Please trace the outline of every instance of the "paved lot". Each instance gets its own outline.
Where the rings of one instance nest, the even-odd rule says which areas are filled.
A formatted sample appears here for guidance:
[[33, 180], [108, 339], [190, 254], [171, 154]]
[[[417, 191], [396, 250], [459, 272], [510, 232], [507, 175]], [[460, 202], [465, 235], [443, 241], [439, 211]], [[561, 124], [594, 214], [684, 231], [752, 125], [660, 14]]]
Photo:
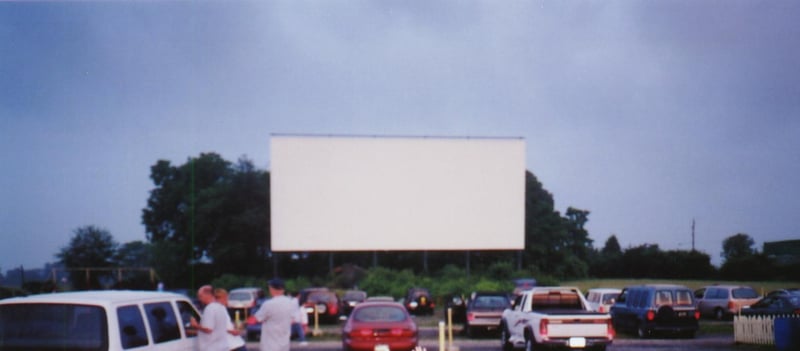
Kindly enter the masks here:
[[[661, 351], [676, 351], [680, 350], [703, 351], [719, 351], [723, 350], [744, 351], [760, 351], [771, 349], [752, 345], [738, 345], [734, 344], [732, 335], [720, 334], [713, 335], [700, 335], [693, 339], [646, 339], [624, 338], [618, 339], [609, 347], [608, 351], [656, 350]], [[487, 337], [486, 338], [474, 339], [457, 338], [453, 343], [461, 351], [500, 351], [499, 339]], [[292, 350], [313, 351], [322, 351], [341, 350], [341, 342], [329, 339], [321, 341], [309, 341], [308, 345], [302, 346], [295, 342], [292, 343]], [[422, 334], [423, 338], [420, 344], [429, 351], [439, 351], [439, 345], [435, 329], [424, 329]], [[248, 350], [258, 351], [258, 343], [252, 342], [248, 344]]]

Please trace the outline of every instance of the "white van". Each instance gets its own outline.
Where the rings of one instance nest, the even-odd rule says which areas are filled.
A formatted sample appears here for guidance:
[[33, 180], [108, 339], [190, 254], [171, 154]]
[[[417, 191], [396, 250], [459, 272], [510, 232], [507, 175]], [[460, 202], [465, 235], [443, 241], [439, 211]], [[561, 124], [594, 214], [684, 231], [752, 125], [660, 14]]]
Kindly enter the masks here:
[[84, 291], [36, 295], [0, 300], [0, 351], [21, 350], [86, 350], [90, 351], [123, 350], [173, 350], [190, 351], [196, 348], [196, 332], [189, 328], [190, 318], [194, 317], [199, 320], [199, 314], [187, 297], [173, 293], [146, 291]]

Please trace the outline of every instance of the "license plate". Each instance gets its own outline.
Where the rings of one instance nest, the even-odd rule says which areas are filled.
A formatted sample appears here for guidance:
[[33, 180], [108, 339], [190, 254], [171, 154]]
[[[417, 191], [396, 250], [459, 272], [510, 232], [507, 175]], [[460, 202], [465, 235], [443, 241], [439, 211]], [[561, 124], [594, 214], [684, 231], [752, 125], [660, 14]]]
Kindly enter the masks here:
[[379, 344], [375, 345], [373, 350], [376, 351], [390, 351], [390, 349], [388, 345], [382, 344]]
[[570, 337], [568, 341], [568, 346], [571, 348], [585, 348], [586, 346], [586, 339], [582, 337]]
[[679, 317], [686, 317], [688, 314], [688, 312], [684, 311], [680, 312], [678, 312], [677, 315]]

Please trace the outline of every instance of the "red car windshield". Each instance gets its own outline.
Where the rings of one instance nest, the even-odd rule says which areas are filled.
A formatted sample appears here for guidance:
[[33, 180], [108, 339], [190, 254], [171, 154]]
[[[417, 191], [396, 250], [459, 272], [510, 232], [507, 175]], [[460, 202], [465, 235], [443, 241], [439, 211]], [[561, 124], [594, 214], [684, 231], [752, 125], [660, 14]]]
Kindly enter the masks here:
[[368, 307], [363, 307], [356, 310], [353, 315], [354, 321], [365, 322], [400, 322], [407, 319], [406, 311], [402, 308], [395, 306], [370, 306]]

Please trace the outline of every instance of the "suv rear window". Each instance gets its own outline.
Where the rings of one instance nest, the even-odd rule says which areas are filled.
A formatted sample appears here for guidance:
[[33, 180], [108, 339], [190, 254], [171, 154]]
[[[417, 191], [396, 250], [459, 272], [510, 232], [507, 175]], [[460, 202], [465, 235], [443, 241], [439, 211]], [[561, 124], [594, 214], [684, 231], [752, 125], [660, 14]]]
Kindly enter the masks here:
[[754, 289], [750, 288], [736, 288], [732, 290], [732, 294], [733, 298], [740, 299], [750, 299], [759, 298], [758, 294]]
[[10, 304], [0, 306], [0, 350], [104, 350], [108, 348], [107, 316], [102, 307], [94, 306], [67, 304], [42, 304]]

